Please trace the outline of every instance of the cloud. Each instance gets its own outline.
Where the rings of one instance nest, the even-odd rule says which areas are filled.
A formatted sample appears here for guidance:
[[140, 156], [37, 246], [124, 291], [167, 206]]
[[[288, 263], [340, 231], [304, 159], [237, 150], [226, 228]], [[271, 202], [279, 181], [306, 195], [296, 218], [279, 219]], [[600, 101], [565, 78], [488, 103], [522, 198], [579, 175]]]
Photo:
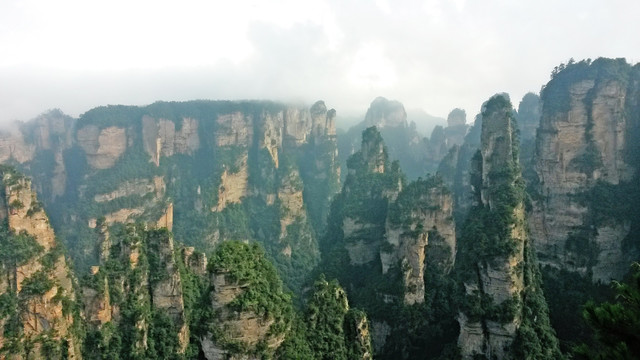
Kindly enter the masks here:
[[509, 92], [516, 103], [527, 91], [537, 91], [546, 82], [553, 67], [569, 58], [624, 57], [640, 62], [640, 24], [633, 18], [640, 10], [640, 3], [620, 0], [608, 3], [595, 0], [556, 2], [551, 0], [510, 2], [502, 0], [489, 0], [481, 2], [432, 0], [409, 0], [400, 2], [355, 0], [351, 1], [326, 0], [303, 2], [291, 0], [270, 1], [242, 0], [231, 2], [188, 0], [182, 2], [149, 0], [97, 2], [74, 0], [7, 0], [0, 3], [0, 120], [29, 119], [50, 108], [57, 107], [75, 116], [101, 104], [147, 104], [157, 100], [234, 99], [256, 98], [308, 102], [323, 99], [340, 114], [363, 114], [372, 100], [379, 95], [403, 102], [407, 108], [421, 108], [434, 115], [445, 116], [454, 107], [465, 108], [471, 119], [487, 98], [497, 92]]

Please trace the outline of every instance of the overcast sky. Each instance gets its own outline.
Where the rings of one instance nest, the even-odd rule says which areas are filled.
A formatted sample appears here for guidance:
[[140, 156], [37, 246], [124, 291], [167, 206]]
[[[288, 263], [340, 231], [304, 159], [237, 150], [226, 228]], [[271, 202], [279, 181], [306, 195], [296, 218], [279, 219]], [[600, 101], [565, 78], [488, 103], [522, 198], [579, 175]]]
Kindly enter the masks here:
[[509, 92], [515, 107], [527, 91], [539, 92], [554, 66], [571, 58], [626, 57], [629, 62], [640, 62], [640, 0], [526, 0], [444, 0], [408, 1], [323, 0], [313, 1], [291, 0], [108, 0], [0, 0], [0, 122], [17, 119], [26, 120], [54, 107], [75, 117], [95, 106], [110, 104], [144, 105], [159, 100], [222, 99], [270, 99], [311, 103], [321, 98], [340, 115], [363, 114], [377, 95], [401, 101], [407, 109], [420, 108], [433, 115], [445, 117], [453, 107], [466, 109], [469, 122], [487, 98], [498, 92]]

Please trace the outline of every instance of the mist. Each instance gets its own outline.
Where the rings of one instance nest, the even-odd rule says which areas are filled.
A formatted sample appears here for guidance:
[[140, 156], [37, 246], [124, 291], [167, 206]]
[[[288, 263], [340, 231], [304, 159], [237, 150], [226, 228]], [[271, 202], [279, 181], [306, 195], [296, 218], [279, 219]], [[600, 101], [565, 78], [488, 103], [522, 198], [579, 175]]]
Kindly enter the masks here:
[[[379, 0], [374, 3], [359, 1], [344, 3], [336, 0], [316, 1], [307, 5], [284, 0], [267, 4], [250, 1], [219, 5], [189, 0], [178, 9], [170, 2], [141, 2], [129, 7], [122, 0], [98, 7], [67, 0], [52, 5], [39, 0], [24, 2], [12, 0], [0, 4], [0, 47], [4, 53], [0, 63], [0, 122], [30, 119], [51, 108], [59, 108], [68, 115], [77, 116], [96, 106], [111, 104], [145, 105], [157, 101], [183, 101], [197, 99], [264, 99], [311, 104], [320, 99], [345, 119], [362, 118], [372, 100], [379, 95], [400, 101], [415, 114], [422, 112], [444, 119], [452, 108], [464, 108], [470, 122], [487, 98], [497, 92], [508, 92], [515, 103], [528, 91], [537, 92], [548, 80], [553, 67], [572, 58], [625, 57], [631, 62], [640, 59], [640, 24], [634, 19], [640, 4], [632, 1], [519, 2], [490, 1], [479, 3], [436, 0], [395, 3]], [[431, 126], [422, 123], [424, 117], [416, 116], [419, 128]]]

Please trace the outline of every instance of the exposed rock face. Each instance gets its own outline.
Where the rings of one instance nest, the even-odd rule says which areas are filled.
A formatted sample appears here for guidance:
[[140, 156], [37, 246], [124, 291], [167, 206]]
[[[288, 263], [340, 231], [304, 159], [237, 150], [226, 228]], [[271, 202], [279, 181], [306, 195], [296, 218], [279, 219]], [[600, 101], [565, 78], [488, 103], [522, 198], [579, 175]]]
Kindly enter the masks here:
[[[453, 219], [453, 203], [451, 195], [439, 178], [434, 178], [426, 180], [420, 180], [407, 186], [399, 195], [395, 203], [391, 204], [385, 226], [385, 244], [380, 251], [383, 275], [391, 268], [399, 265], [403, 275], [404, 285], [404, 304], [409, 305], [424, 302], [425, 290], [424, 276], [426, 255], [430, 253], [429, 261], [434, 262], [442, 273], [446, 274], [451, 270], [455, 258], [456, 246], [455, 225]], [[432, 246], [426, 247], [430, 241]]]
[[[236, 230], [251, 228], [256, 240], [262, 241], [269, 250], [296, 258], [296, 251], [304, 251], [316, 259], [302, 262], [310, 266], [318, 259], [316, 235], [323, 233], [330, 200], [340, 188], [335, 126], [336, 112], [320, 101], [308, 107], [263, 101], [195, 101], [184, 103], [156, 103], [145, 107], [125, 106], [107, 106], [90, 110], [76, 120], [56, 111], [22, 125], [19, 132], [0, 137], [0, 161], [17, 160], [34, 179], [34, 184], [65, 233], [76, 233], [95, 227], [99, 218], [105, 217], [107, 224], [141, 221], [150, 225], [170, 228], [175, 220], [177, 236], [188, 240], [201, 238], [212, 246], [220, 240], [250, 236], [247, 232], [238, 235]], [[83, 268], [89, 269], [84, 257], [94, 249], [75, 244], [69, 250]], [[260, 223], [250, 212], [270, 212], [281, 224], [280, 228]], [[229, 225], [230, 218], [247, 220], [251, 224]], [[176, 217], [168, 206], [170, 202], [175, 209]], [[306, 244], [300, 247], [295, 244], [298, 240]], [[234, 229], [220, 229], [226, 225]]]
[[126, 129], [114, 126], [101, 129], [95, 125], [87, 125], [77, 130], [77, 139], [79, 146], [85, 151], [88, 164], [96, 169], [106, 169], [112, 167], [124, 152], [127, 147], [127, 140]]
[[[633, 76], [630, 66], [619, 60], [598, 59], [591, 64], [579, 63], [558, 74], [546, 87], [542, 94], [543, 102], [542, 116], [539, 129], [534, 164], [538, 180], [536, 187], [538, 194], [530, 220], [531, 234], [541, 263], [585, 274], [593, 271], [593, 280], [607, 282], [613, 279], [620, 279], [637, 252], [623, 250], [623, 240], [629, 233], [631, 219], [616, 217], [595, 224], [593, 205], [581, 198], [582, 194], [588, 194], [600, 186], [617, 186], [629, 182], [637, 170], [635, 165], [630, 162], [633, 143], [629, 136], [635, 133], [638, 125], [633, 116], [631, 97], [638, 85], [626, 78]], [[585, 248], [598, 248], [595, 254], [585, 254]], [[608, 67], [618, 67], [617, 72], [606, 72]], [[557, 98], [562, 99], [564, 107], [558, 104]]]
[[[248, 285], [230, 281], [225, 274], [212, 275], [212, 283], [215, 289], [212, 295], [212, 308], [216, 311], [220, 311], [220, 321], [224, 323], [225, 335], [230, 341], [239, 342], [250, 348], [254, 348], [259, 342], [264, 341], [269, 348], [276, 349], [284, 340], [284, 336], [270, 336], [269, 331], [274, 322], [274, 319], [264, 319], [257, 314], [250, 312], [244, 312], [239, 314], [235, 314], [224, 307], [247, 289]], [[210, 353], [204, 352], [208, 360], [218, 359], [215, 354], [224, 354], [230, 356], [229, 352], [212, 343]], [[240, 355], [240, 357], [230, 357], [236, 359], [247, 358]], [[249, 357], [249, 359], [256, 359], [259, 357]]]
[[165, 228], [169, 231], [172, 231], [173, 227], [173, 207], [174, 209], [173, 203], [169, 203], [166, 208], [166, 209], [163, 213], [158, 220], [155, 225], [156, 228]]
[[[421, 307], [413, 305], [424, 303], [427, 290], [425, 275], [428, 266], [433, 275], [430, 280], [447, 274], [453, 266], [456, 252], [456, 232], [453, 217], [453, 198], [440, 179], [432, 177], [407, 184], [397, 162], [390, 163], [381, 134], [374, 126], [363, 131], [361, 150], [352, 155], [347, 162], [348, 173], [342, 192], [334, 199], [324, 245], [330, 248], [327, 252], [332, 258], [327, 266], [354, 296], [354, 306], [362, 306], [372, 318], [371, 338], [377, 354], [384, 354], [391, 349], [408, 348], [407, 342], [397, 340], [398, 336], [391, 337], [391, 345], [387, 345], [389, 335], [396, 332], [402, 333], [412, 326], [399, 320], [404, 310], [420, 312]], [[386, 309], [383, 315], [373, 309]], [[395, 284], [391, 288], [385, 284]]]
[[312, 132], [309, 139], [310, 144], [306, 146], [304, 157], [308, 159], [301, 168], [300, 175], [304, 183], [303, 196], [311, 225], [315, 228], [316, 233], [320, 234], [324, 233], [331, 200], [340, 190], [340, 170], [335, 123], [336, 113], [334, 109], [327, 110], [326, 105], [321, 100], [314, 104], [310, 110], [312, 114]]
[[450, 112], [447, 118], [447, 126], [444, 130], [446, 139], [446, 146], [448, 150], [453, 146], [458, 145], [462, 145], [469, 127], [466, 123], [466, 112], [462, 109], [456, 108]]
[[[99, 328], [103, 325], [112, 320], [112, 310], [110, 302], [108, 282], [106, 278], [96, 280], [98, 281], [102, 281], [103, 291], [99, 291], [89, 287], [83, 287], [82, 291], [83, 293], [83, 299], [86, 321], [92, 326]], [[97, 274], [93, 274], [94, 277]]]
[[429, 137], [423, 136], [428, 134], [422, 134], [417, 131], [415, 122], [411, 121], [411, 125], [407, 125], [407, 115], [402, 104], [396, 101], [392, 101], [379, 97], [372, 102], [364, 120], [339, 137], [340, 155], [344, 164], [349, 156], [359, 150], [359, 134], [368, 127], [376, 126], [383, 136], [391, 158], [397, 159], [409, 179], [414, 180], [428, 173], [434, 174], [440, 162], [451, 147], [462, 144], [469, 127], [466, 123], [466, 113], [461, 109], [455, 109], [451, 112], [448, 126], [444, 127], [439, 125], [434, 128]]
[[293, 224], [297, 220], [306, 221], [306, 213], [304, 209], [302, 182], [298, 170], [291, 170], [287, 176], [281, 179], [281, 185], [277, 195], [283, 213], [280, 219], [280, 238], [285, 238], [287, 235], [287, 227]]
[[444, 181], [453, 193], [455, 217], [458, 222], [462, 223], [473, 203], [473, 195], [474, 191], [471, 184], [471, 175], [470, 170], [472, 166], [472, 159], [477, 150], [480, 148], [480, 137], [482, 126], [482, 116], [478, 115], [475, 120], [474, 124], [467, 133], [462, 144], [453, 146], [442, 160], [439, 165], [437, 173]]
[[[210, 271], [211, 290], [210, 299], [214, 317], [209, 325], [213, 330], [201, 339], [203, 354], [208, 359], [259, 359], [266, 354], [272, 355], [284, 340], [289, 329], [289, 320], [284, 314], [291, 310], [288, 297], [284, 295], [273, 266], [264, 258], [264, 254], [257, 246], [239, 242], [231, 241], [220, 244], [213, 256]], [[256, 286], [260, 294], [256, 299]]]
[[158, 259], [157, 264], [152, 264], [158, 268], [154, 271], [165, 275], [158, 280], [151, 283], [151, 302], [156, 311], [160, 311], [168, 315], [173, 323], [178, 329], [178, 338], [181, 352], [184, 352], [189, 342], [189, 331], [185, 318], [183, 294], [180, 275], [176, 266], [176, 262], [174, 258], [174, 248], [172, 235], [166, 231], [160, 230], [152, 233], [149, 237], [149, 251], [153, 252], [154, 258]]
[[[349, 173], [342, 194], [344, 198], [346, 210], [342, 219], [342, 229], [345, 248], [349, 255], [351, 265], [365, 265], [377, 260], [384, 230], [385, 214], [389, 201], [394, 201], [402, 189], [399, 170], [396, 164], [393, 170], [389, 162], [385, 146], [380, 134], [374, 126], [364, 131], [362, 135], [362, 150], [351, 157], [348, 163]], [[374, 184], [371, 188], [364, 184]]]
[[218, 205], [211, 211], [221, 211], [225, 209], [228, 204], [236, 204], [241, 203], [243, 198], [247, 195], [248, 189], [248, 172], [247, 157], [245, 154], [239, 161], [234, 172], [227, 169], [222, 173], [218, 190]]
[[[63, 255], [56, 250], [55, 236], [46, 215], [32, 190], [30, 181], [11, 171], [3, 171], [3, 197], [0, 201], [1, 216], [8, 219], [8, 231], [23, 240], [3, 239], [3, 241], [16, 242], [20, 244], [4, 244], [7, 252], [13, 246], [21, 246], [15, 257], [2, 260], [3, 273], [0, 288], [3, 294], [11, 297], [15, 296], [20, 305], [15, 314], [16, 320], [12, 324], [13, 329], [10, 333], [4, 332], [0, 335], [0, 343], [10, 342], [24, 345], [25, 341], [29, 341], [33, 347], [28, 358], [39, 359], [47, 358], [48, 354], [42, 353], [44, 342], [51, 341], [59, 344], [64, 340], [69, 344], [66, 350], [54, 345], [54, 350], [63, 352], [72, 360], [80, 357], [78, 340], [71, 334], [71, 328], [76, 320], [63, 306], [63, 300], [71, 302], [75, 301], [71, 275]], [[18, 345], [15, 356], [19, 358], [27, 355], [21, 353], [25, 349]], [[9, 326], [2, 318], [0, 325]]]
[[[120, 224], [135, 222], [135, 218], [145, 212], [145, 207], [138, 207], [136, 208], [126, 208], [118, 210], [112, 213], [106, 214], [104, 216], [106, 223], [110, 225], [116, 223], [122, 223]], [[95, 228], [97, 223], [97, 219], [93, 218], [89, 220], [88, 225], [91, 228]]]
[[527, 93], [523, 98], [519, 104], [517, 117], [519, 130], [520, 130], [520, 140], [523, 145], [526, 141], [535, 139], [536, 130], [539, 125], [542, 112], [540, 97], [533, 93]]
[[371, 337], [369, 327], [369, 323], [365, 313], [358, 311], [351, 310], [345, 317], [345, 326], [348, 330], [347, 337], [347, 344], [356, 349], [352, 358], [362, 360], [369, 360], [373, 359], [373, 354], [371, 342]]
[[111, 201], [122, 197], [134, 195], [143, 196], [154, 191], [159, 196], [164, 193], [165, 185], [162, 177], [156, 177], [153, 179], [135, 179], [128, 181], [126, 181], [119, 185], [117, 189], [111, 192], [102, 194], [98, 194], [94, 196], [94, 201], [98, 203]]
[[35, 152], [35, 145], [30, 145], [25, 143], [23, 138], [17, 130], [12, 131], [4, 131], [0, 132], [0, 162], [5, 163], [11, 159], [15, 159], [17, 162], [22, 163], [32, 160]]
[[180, 128], [176, 131], [176, 123], [170, 120], [162, 119], [155, 119], [147, 115], [142, 117], [142, 132], [144, 149], [151, 158], [154, 163], [159, 166], [160, 156], [169, 157], [178, 154], [183, 154], [192, 155], [200, 146], [200, 141], [198, 131], [198, 122], [196, 119], [185, 117], [180, 121]]
[[371, 104], [365, 116], [366, 127], [375, 126], [379, 128], [388, 127], [399, 127], [397, 126], [406, 127], [407, 125], [407, 115], [403, 105], [397, 101], [390, 101], [383, 97], [377, 97]]
[[[493, 245], [485, 244], [465, 244], [469, 264], [473, 270], [464, 284], [467, 296], [477, 299], [488, 296], [492, 301], [492, 305], [500, 309], [511, 302], [521, 302], [524, 285], [524, 252], [526, 237], [523, 196], [523, 189], [512, 191], [521, 191], [520, 195], [515, 196], [508, 202], [504, 201], [505, 192], [512, 188], [517, 189], [517, 183], [522, 181], [518, 166], [516, 131], [513, 127], [511, 103], [506, 95], [495, 95], [483, 105], [481, 146], [479, 163], [476, 167], [479, 171], [478, 191], [480, 200], [479, 206], [487, 211], [509, 219], [504, 225], [507, 229], [499, 229], [499, 234], [491, 235], [497, 237], [491, 241], [509, 244], [510, 250], [482, 254], [484, 250], [476, 249], [476, 256], [470, 247], [483, 246], [488, 247]], [[487, 310], [488, 315], [472, 318], [463, 312], [459, 315], [460, 331], [458, 343], [463, 358], [470, 359], [480, 354], [487, 358], [508, 359], [513, 357], [511, 346], [516, 336], [516, 332], [522, 321], [522, 314], [517, 310], [501, 319]], [[483, 234], [466, 234], [465, 242], [475, 237]], [[469, 214], [477, 217], [480, 212]]]
[[253, 117], [238, 111], [228, 114], [218, 116], [216, 123], [218, 124], [218, 128], [214, 135], [214, 141], [217, 146], [242, 146], [247, 147], [251, 145], [253, 136]]

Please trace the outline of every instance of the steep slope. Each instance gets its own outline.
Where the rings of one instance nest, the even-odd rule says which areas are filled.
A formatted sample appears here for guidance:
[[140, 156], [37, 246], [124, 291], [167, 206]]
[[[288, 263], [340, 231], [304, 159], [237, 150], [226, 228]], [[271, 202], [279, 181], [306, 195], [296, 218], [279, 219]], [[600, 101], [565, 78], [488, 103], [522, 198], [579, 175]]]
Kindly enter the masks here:
[[471, 209], [462, 232], [459, 247], [458, 271], [463, 280], [466, 295], [459, 315], [460, 331], [458, 343], [463, 358], [470, 359], [479, 356], [483, 358], [512, 359], [519, 358], [554, 359], [560, 356], [557, 340], [550, 327], [535, 260], [527, 234], [524, 204], [524, 184], [518, 162], [518, 143], [511, 103], [506, 95], [495, 95], [482, 106], [482, 120], [481, 148], [474, 157], [472, 168], [472, 184], [475, 189], [475, 204]]
[[44, 195], [45, 206], [53, 215], [52, 222], [70, 248], [79, 268], [87, 269], [99, 259], [90, 257], [98, 240], [95, 228], [100, 217], [109, 225], [141, 221], [152, 224], [162, 224], [175, 232], [177, 238], [203, 249], [211, 249], [218, 242], [230, 239], [254, 239], [262, 243], [292, 289], [299, 290], [305, 276], [318, 260], [317, 235], [323, 232], [330, 199], [339, 189], [339, 171], [335, 130], [335, 112], [319, 101], [310, 108], [267, 102], [194, 101], [183, 103], [156, 103], [145, 107], [109, 106], [92, 109], [75, 120], [53, 111], [23, 125], [20, 134], [8, 134], [0, 158], [19, 163], [23, 170], [34, 177], [34, 182]]
[[201, 338], [202, 348], [205, 357], [210, 360], [219, 359], [259, 359], [271, 356], [283, 342], [290, 329], [290, 325], [293, 315], [290, 296], [283, 291], [282, 284], [276, 273], [275, 268], [270, 264], [257, 244], [248, 245], [244, 243], [231, 241], [220, 244], [211, 259], [210, 273], [212, 285], [209, 296], [211, 315], [204, 320], [208, 332]]
[[637, 242], [631, 239], [636, 216], [627, 199], [636, 197], [638, 193], [634, 178], [638, 167], [637, 156], [638, 112], [639, 66], [633, 68], [622, 59], [598, 59], [592, 63], [585, 61], [569, 65], [548, 83], [542, 93], [543, 106], [535, 157], [535, 170], [538, 178], [533, 187], [534, 206], [531, 218], [531, 232], [541, 264], [584, 274], [596, 281], [608, 282], [612, 279], [621, 279], [631, 261], [639, 257]]
[[[156, 230], [145, 230], [143, 226], [131, 224], [107, 229], [105, 222], [99, 222], [99, 231], [101, 235], [101, 265], [93, 267], [90, 274], [85, 275], [82, 282], [83, 299], [88, 331], [84, 346], [86, 358], [99, 359], [101, 355], [95, 352], [99, 348], [108, 356], [128, 359], [145, 358], [174, 358], [186, 352], [190, 342], [183, 292], [182, 280], [171, 234], [166, 229]], [[197, 347], [189, 349], [191, 356]]]
[[0, 201], [0, 218], [2, 228], [0, 234], [0, 259], [2, 267], [0, 273], [0, 349], [3, 358], [56, 359], [81, 359], [79, 343], [80, 315], [76, 312], [73, 278], [47, 217], [32, 188], [30, 181], [10, 168], [3, 166], [0, 170], [2, 181]]
[[416, 356], [427, 351], [437, 353], [442, 348], [425, 350], [426, 345], [435, 335], [407, 334], [418, 327], [428, 328], [433, 311], [442, 310], [432, 306], [433, 294], [450, 291], [445, 284], [440, 287], [428, 288], [441, 276], [445, 276], [451, 268], [455, 251], [455, 229], [452, 216], [452, 198], [440, 180], [435, 178], [421, 179], [407, 185], [397, 162], [390, 163], [381, 134], [374, 126], [363, 131], [361, 150], [350, 157], [348, 163], [348, 174], [342, 191], [334, 200], [329, 218], [328, 231], [322, 245], [326, 260], [320, 269], [339, 280], [347, 289], [352, 304], [363, 309], [369, 314], [374, 349], [377, 355], [383, 358], [391, 358], [402, 352]]

